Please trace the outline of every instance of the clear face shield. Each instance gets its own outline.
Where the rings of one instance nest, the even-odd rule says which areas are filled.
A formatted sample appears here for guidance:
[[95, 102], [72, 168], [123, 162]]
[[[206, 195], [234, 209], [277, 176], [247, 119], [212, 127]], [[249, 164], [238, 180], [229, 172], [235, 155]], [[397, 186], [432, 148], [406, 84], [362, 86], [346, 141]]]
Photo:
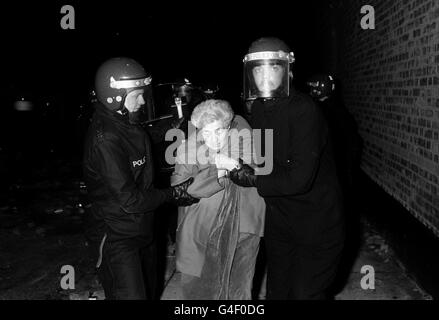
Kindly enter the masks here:
[[143, 78], [133, 79], [127, 79], [115, 80], [112, 76], [110, 80], [110, 87], [114, 89], [125, 89], [126, 93], [124, 97], [120, 96], [116, 96], [116, 101], [121, 103], [120, 107], [120, 111], [124, 114], [128, 113], [130, 123], [134, 124], [138, 124], [148, 120], [149, 118], [154, 116], [154, 104], [151, 85], [152, 79], [150, 75]]
[[145, 103], [140, 109], [139, 111], [140, 113], [139, 118], [141, 123], [152, 120], [155, 118], [155, 107], [153, 93], [152, 87], [153, 86], [149, 85], [144, 88], [144, 92], [142, 96], [143, 99]]
[[290, 63], [294, 62], [294, 54], [281, 51], [265, 51], [263, 52], [259, 52], [247, 54], [244, 59], [244, 79], [243, 83], [244, 87], [244, 100], [253, 100], [259, 98], [274, 98], [289, 97], [289, 79]]

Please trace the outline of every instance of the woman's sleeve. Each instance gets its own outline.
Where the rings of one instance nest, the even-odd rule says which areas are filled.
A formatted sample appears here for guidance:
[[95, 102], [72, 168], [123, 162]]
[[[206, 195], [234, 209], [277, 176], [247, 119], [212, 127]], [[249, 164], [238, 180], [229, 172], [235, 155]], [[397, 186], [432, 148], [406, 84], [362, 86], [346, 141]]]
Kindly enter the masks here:
[[195, 164], [186, 163], [185, 159], [186, 159], [185, 153], [183, 148], [179, 148], [177, 151], [177, 156], [174, 171], [171, 177], [171, 186], [177, 185], [191, 177], [195, 178], [193, 182], [188, 188], [188, 193], [195, 198], [207, 198], [224, 189], [225, 186], [223, 178], [218, 179], [218, 171], [215, 165], [206, 165], [202, 166]]

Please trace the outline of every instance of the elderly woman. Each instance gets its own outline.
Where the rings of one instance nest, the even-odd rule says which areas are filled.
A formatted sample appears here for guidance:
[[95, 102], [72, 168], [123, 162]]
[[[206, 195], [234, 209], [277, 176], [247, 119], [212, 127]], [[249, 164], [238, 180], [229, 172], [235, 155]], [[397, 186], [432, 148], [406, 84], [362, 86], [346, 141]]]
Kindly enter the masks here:
[[197, 129], [178, 149], [174, 173], [171, 178], [171, 184], [175, 185], [193, 176], [194, 180], [188, 191], [193, 197], [200, 198], [199, 202], [191, 206], [179, 208], [177, 232], [177, 270], [181, 272], [182, 291], [184, 299], [251, 299], [251, 290], [260, 238], [263, 234], [264, 223], [265, 203], [254, 188], [243, 188], [232, 183], [227, 176], [227, 172], [239, 165], [238, 158], [252, 160], [252, 143], [250, 134], [243, 134], [241, 139], [233, 139], [232, 132], [251, 133], [251, 128], [242, 117], [234, 114], [228, 102], [221, 100], [208, 100], [201, 103], [192, 111], [191, 122]]

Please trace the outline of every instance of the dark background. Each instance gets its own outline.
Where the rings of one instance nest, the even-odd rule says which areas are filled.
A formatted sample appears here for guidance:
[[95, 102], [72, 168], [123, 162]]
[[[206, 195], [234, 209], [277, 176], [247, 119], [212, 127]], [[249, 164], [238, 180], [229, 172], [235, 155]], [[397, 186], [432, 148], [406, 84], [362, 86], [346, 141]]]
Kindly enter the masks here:
[[299, 80], [310, 73], [327, 70], [327, 36], [323, 25], [324, 17], [328, 15], [329, 1], [318, 1], [314, 0], [287, 6], [280, 3], [270, 6], [255, 5], [246, 10], [243, 6], [221, 5], [206, 1], [199, 5], [176, 5], [166, 1], [162, 7], [149, 5], [150, 1], [125, 1], [116, 3], [89, 3], [83, 2], [69, 3], [75, 8], [75, 30], [63, 30], [60, 25], [62, 3], [16, 3], [1, 10], [1, 30], [3, 58], [2, 88], [12, 86], [25, 87], [44, 95], [63, 95], [73, 100], [91, 86], [97, 66], [107, 58], [115, 56], [130, 56], [144, 64], [152, 72], [155, 84], [183, 74], [195, 82], [210, 78], [218, 80], [235, 94], [240, 91], [242, 59], [252, 41], [262, 36], [276, 36], [285, 40], [296, 54], [295, 70]]
[[[360, 93], [369, 95], [371, 86], [368, 67], [380, 65], [375, 74], [383, 75], [382, 67], [392, 67], [392, 62], [376, 48], [379, 42], [394, 40], [396, 44], [389, 48], [396, 54], [405, 49], [397, 42], [407, 38], [421, 37], [415, 25], [403, 36], [385, 27], [394, 23], [413, 22], [414, 14], [437, 17], [438, 11], [423, 13], [418, 8], [423, 1], [362, 1], [346, 0], [268, 1], [260, 3], [250, 1], [222, 4], [218, 1], [204, 1], [197, 4], [181, 1], [177, 4], [166, 0], [155, 2], [145, 0], [113, 2], [77, 1], [61, 2], [35, 1], [3, 3], [0, 12], [1, 66], [0, 81], [0, 194], [8, 200], [10, 185], [17, 182], [14, 192], [28, 179], [29, 184], [40, 179], [66, 177], [70, 169], [60, 170], [70, 160], [75, 160], [78, 171], [73, 171], [75, 180], [80, 174], [81, 139], [86, 127], [86, 119], [80, 119], [82, 108], [89, 102], [96, 68], [106, 59], [116, 56], [128, 56], [140, 61], [153, 75], [153, 85], [187, 76], [195, 85], [217, 80], [226, 99], [230, 101], [236, 112], [243, 108], [240, 99], [242, 71], [242, 60], [251, 42], [262, 36], [274, 36], [285, 40], [295, 53], [296, 61], [293, 67], [295, 85], [303, 90], [305, 79], [315, 73], [333, 73], [350, 86], [347, 91], [351, 109], [358, 119], [362, 120], [361, 110], [364, 100]], [[402, 260], [430, 292], [438, 296], [437, 252], [438, 240], [410, 213], [364, 174], [355, 191], [371, 208], [375, 220], [385, 219], [384, 229]], [[358, 22], [361, 18], [360, 6], [364, 4], [372, 4], [378, 9], [377, 31], [361, 31]], [[75, 8], [75, 30], [63, 30], [60, 25], [62, 6], [69, 4]], [[13, 102], [23, 97], [36, 102], [36, 109], [33, 113], [13, 112]], [[30, 195], [39, 201], [45, 191], [31, 191]], [[375, 121], [365, 112], [363, 127]], [[27, 203], [17, 196], [15, 202], [25, 207]], [[40, 177], [34, 175], [37, 168], [42, 168]], [[387, 113], [379, 113], [378, 119], [387, 117]], [[369, 52], [375, 52], [376, 57], [370, 57]], [[398, 83], [393, 81], [392, 86], [396, 87]]]
[[[274, 36], [283, 39], [295, 53], [296, 61], [293, 67], [296, 86], [302, 89], [306, 78], [316, 72], [327, 72], [334, 69], [334, 55], [330, 30], [327, 26], [339, 2], [311, 0], [287, 5], [282, 3], [259, 5], [247, 3], [247, 7], [236, 4], [221, 5], [216, 2], [187, 3], [157, 2], [153, 5], [148, 1], [98, 2], [88, 3], [84, 1], [68, 2], [15, 2], [1, 9], [0, 24], [2, 44], [2, 70], [0, 80], [0, 97], [4, 110], [1, 117], [1, 133], [0, 148], [7, 151], [27, 144], [38, 153], [57, 151], [71, 157], [80, 156], [81, 150], [80, 130], [86, 130], [77, 121], [89, 100], [97, 67], [108, 58], [116, 56], [128, 56], [137, 60], [152, 73], [153, 85], [185, 77], [197, 86], [212, 81], [218, 83], [222, 92], [222, 97], [230, 101], [236, 113], [240, 113], [244, 108], [240, 99], [242, 87], [242, 60], [251, 42], [262, 36]], [[62, 30], [60, 23], [62, 18], [61, 7], [68, 4], [75, 8], [75, 30]], [[23, 98], [36, 102], [35, 112], [31, 115], [13, 112], [13, 101]]]

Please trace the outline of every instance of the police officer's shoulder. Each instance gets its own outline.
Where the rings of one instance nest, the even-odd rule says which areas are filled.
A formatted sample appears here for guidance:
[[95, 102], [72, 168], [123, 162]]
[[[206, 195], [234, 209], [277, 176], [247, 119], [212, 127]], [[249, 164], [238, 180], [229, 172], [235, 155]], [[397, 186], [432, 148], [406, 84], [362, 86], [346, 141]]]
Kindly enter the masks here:
[[299, 91], [295, 91], [295, 94], [291, 97], [292, 101], [294, 104], [294, 112], [299, 115], [308, 115], [310, 116], [318, 113], [318, 107], [312, 98], [308, 95], [304, 93]]

